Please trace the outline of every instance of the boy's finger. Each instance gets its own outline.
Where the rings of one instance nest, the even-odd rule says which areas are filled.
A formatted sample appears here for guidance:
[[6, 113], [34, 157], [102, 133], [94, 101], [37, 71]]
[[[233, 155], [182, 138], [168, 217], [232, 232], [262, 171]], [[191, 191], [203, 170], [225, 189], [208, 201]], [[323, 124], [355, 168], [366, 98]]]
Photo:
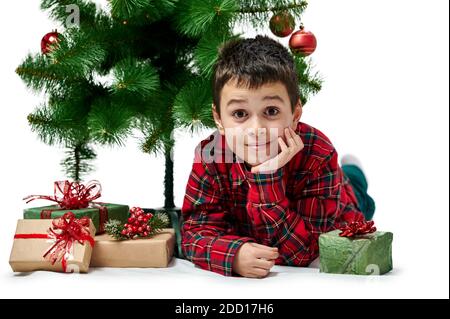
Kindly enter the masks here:
[[272, 260], [266, 260], [258, 258], [258, 259], [255, 260], [254, 265], [256, 267], [264, 269], [269, 270], [274, 266], [274, 261]]
[[300, 146], [301, 139], [300, 138], [292, 128], [290, 126], [290, 132], [294, 142], [296, 146]]
[[265, 173], [272, 172], [278, 169], [279, 155], [274, 158], [267, 161], [257, 166], [251, 168], [251, 172], [254, 173], [263, 172]]
[[296, 136], [296, 142], [299, 148], [302, 149], [304, 148], [304, 145], [302, 140], [297, 134]]
[[294, 147], [295, 145], [294, 139], [289, 128], [286, 128], [285, 130], [285, 134], [289, 147]]
[[277, 251], [264, 249], [258, 249], [255, 253], [255, 257], [260, 258], [264, 258], [268, 260], [271, 260], [276, 259], [279, 257], [279, 253]]
[[282, 152], [287, 150], [287, 148], [288, 148], [286, 144], [282, 138], [283, 137], [280, 137], [278, 138], [280, 147]]
[[251, 271], [250, 270], [250, 275], [251, 275], [257, 278], [262, 278], [266, 277], [269, 273], [269, 271], [268, 270], [256, 267], [253, 267]]

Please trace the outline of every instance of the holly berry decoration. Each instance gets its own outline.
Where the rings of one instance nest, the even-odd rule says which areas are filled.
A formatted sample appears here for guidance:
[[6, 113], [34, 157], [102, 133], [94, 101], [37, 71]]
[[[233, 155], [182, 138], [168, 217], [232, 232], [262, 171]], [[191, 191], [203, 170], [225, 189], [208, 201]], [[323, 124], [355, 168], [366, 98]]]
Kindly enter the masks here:
[[130, 210], [130, 215], [126, 223], [122, 225], [121, 221], [115, 220], [110, 220], [105, 223], [105, 231], [116, 239], [135, 239], [141, 237], [149, 237], [168, 225], [169, 221], [168, 216], [163, 213], [158, 213], [154, 214], [150, 213], [145, 213], [140, 207], [132, 207]]
[[305, 26], [301, 25], [299, 30], [292, 34], [289, 40], [289, 45], [291, 50], [294, 54], [298, 54], [305, 57], [308, 56], [314, 52], [317, 46], [317, 41], [315, 35], [311, 32], [303, 30]]
[[147, 223], [154, 215], [150, 213], [144, 213], [143, 209], [136, 207], [130, 208], [130, 216], [128, 219], [128, 223], [124, 224], [124, 228], [121, 232], [122, 235], [129, 238], [134, 238], [139, 236], [142, 237], [147, 237], [151, 230], [151, 226]]
[[271, 32], [279, 37], [285, 37], [289, 35], [294, 31], [295, 27], [295, 20], [293, 16], [287, 11], [282, 11], [273, 15], [269, 22]]
[[46, 54], [52, 51], [52, 47], [58, 42], [59, 38], [59, 33], [55, 30], [53, 31], [48, 33], [44, 35], [41, 41], [41, 52], [44, 54]]

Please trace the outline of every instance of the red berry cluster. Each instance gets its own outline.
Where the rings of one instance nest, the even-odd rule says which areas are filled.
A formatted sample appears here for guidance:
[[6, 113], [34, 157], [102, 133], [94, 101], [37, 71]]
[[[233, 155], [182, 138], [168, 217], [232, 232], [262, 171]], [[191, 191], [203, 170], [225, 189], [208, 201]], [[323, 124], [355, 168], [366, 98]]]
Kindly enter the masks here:
[[121, 232], [122, 235], [130, 238], [143, 237], [147, 237], [151, 231], [150, 225], [148, 225], [148, 221], [154, 216], [150, 213], [145, 213], [141, 208], [137, 207], [132, 207], [130, 210], [130, 216], [128, 219], [128, 223], [124, 224], [124, 228]]

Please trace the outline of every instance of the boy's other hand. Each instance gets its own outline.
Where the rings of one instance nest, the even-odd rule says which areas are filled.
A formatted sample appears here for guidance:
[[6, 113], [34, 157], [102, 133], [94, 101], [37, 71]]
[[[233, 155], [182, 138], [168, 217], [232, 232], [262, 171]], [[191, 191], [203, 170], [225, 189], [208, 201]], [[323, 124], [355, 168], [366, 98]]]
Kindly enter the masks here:
[[282, 151], [278, 155], [271, 159], [258, 165], [251, 168], [251, 172], [254, 173], [263, 172], [261, 173], [273, 172], [277, 170], [282, 167], [292, 159], [298, 152], [304, 148], [304, 145], [299, 135], [296, 134], [294, 130], [290, 127], [284, 129], [285, 137], [289, 146], [287, 146], [282, 137], [278, 137], [278, 142]]
[[255, 243], [248, 242], [243, 244], [238, 250], [235, 256], [232, 267], [234, 272], [242, 276], [252, 278], [262, 278], [267, 276], [279, 255], [277, 247], [271, 247]]

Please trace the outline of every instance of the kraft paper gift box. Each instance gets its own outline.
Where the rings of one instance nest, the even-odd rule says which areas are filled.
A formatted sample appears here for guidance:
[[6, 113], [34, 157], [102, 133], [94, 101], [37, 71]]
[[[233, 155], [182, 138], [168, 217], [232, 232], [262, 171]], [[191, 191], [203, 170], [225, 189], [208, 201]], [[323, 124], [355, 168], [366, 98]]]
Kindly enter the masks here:
[[[93, 248], [87, 239], [83, 244], [75, 240], [71, 246], [67, 254], [63, 254], [63, 259], [57, 260], [53, 263], [43, 255], [56, 243], [56, 238], [49, 238], [48, 234], [48, 230], [52, 225], [53, 220], [18, 220], [15, 236], [9, 262], [14, 272], [26, 272], [38, 270], [44, 270], [62, 272], [80, 272], [84, 273], [88, 271]], [[89, 237], [93, 245], [94, 242], [95, 227], [90, 219], [85, 230]]]
[[103, 225], [107, 220], [112, 219], [118, 220], [125, 224], [129, 215], [129, 206], [125, 205], [108, 203], [94, 203], [95, 205], [99, 205], [101, 207], [91, 207], [80, 209], [70, 209], [60, 210], [59, 206], [57, 205], [27, 208], [23, 210], [23, 219], [49, 219], [63, 216], [67, 212], [73, 212], [78, 219], [84, 216], [89, 217], [93, 222], [98, 234], [104, 233]]
[[388, 272], [393, 269], [392, 258], [392, 249], [393, 233], [377, 231], [376, 232], [352, 237], [339, 237], [341, 230], [337, 229], [330, 232], [319, 235], [319, 246], [320, 268], [321, 272], [341, 274], [372, 275], [380, 275]]
[[95, 237], [95, 246], [91, 260], [91, 267], [106, 267], [129, 268], [158, 268], [167, 267], [174, 253], [175, 239], [175, 232], [173, 228], [164, 228], [158, 233], [148, 238], [142, 238], [122, 240], [117, 240], [107, 234], [99, 235]]

